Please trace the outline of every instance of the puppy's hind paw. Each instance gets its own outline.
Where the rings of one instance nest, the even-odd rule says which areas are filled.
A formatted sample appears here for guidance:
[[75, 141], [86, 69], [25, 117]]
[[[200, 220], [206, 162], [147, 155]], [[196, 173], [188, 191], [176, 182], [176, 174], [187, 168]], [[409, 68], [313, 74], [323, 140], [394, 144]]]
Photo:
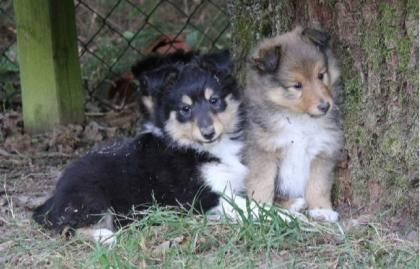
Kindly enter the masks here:
[[99, 229], [97, 229], [93, 231], [92, 236], [94, 239], [94, 240], [99, 242], [104, 245], [111, 247], [116, 243], [116, 238], [115, 234], [111, 230], [103, 228]]
[[337, 222], [339, 218], [339, 213], [331, 209], [323, 208], [313, 208], [315, 209], [310, 209], [309, 212], [310, 217], [311, 217], [317, 220], [322, 220], [330, 222]]

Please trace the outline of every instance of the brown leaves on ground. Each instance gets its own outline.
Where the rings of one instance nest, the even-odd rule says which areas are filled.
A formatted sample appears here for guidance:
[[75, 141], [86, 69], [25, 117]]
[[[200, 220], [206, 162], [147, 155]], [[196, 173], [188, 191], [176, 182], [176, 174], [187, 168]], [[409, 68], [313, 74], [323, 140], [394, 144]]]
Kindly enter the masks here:
[[114, 111], [110, 111], [105, 113], [98, 113], [91, 115], [87, 114], [87, 121], [81, 125], [75, 125], [71, 124], [63, 126], [58, 126], [50, 132], [35, 135], [31, 135], [24, 133], [23, 122], [21, 113], [13, 111], [2, 114], [0, 114], [0, 158], [5, 157], [9, 158], [15, 156], [31, 156], [39, 154], [53, 154], [58, 153], [66, 155], [76, 154], [80, 151], [84, 151], [88, 147], [111, 138], [133, 136], [137, 131], [139, 115], [136, 105], [134, 104], [118, 112]]
[[21, 113], [14, 111], [10, 111], [5, 113], [0, 113], [0, 139], [4, 139], [6, 137], [18, 134], [22, 134], [23, 132], [23, 122]]

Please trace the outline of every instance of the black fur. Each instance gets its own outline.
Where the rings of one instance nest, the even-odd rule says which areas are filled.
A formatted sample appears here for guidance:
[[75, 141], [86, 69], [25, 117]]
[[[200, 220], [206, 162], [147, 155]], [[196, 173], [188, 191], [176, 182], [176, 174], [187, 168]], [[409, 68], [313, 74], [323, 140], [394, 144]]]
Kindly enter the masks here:
[[152, 205], [154, 199], [158, 204], [176, 206], [180, 204], [189, 207], [196, 198], [195, 208], [200, 212], [204, 212], [217, 205], [219, 196], [206, 187], [200, 177], [198, 168], [204, 163], [217, 161], [217, 159], [205, 153], [198, 154], [195, 150], [189, 149], [168, 147], [166, 141], [162, 138], [150, 133], [145, 133], [130, 141], [119, 144], [115, 144], [103, 149], [89, 153], [71, 164], [66, 168], [57, 185], [53, 196], [43, 205], [35, 210], [33, 217], [37, 222], [60, 232], [66, 227], [77, 228], [94, 224], [100, 220], [100, 215], [112, 208], [117, 214], [128, 214], [134, 205], [139, 209]]
[[147, 56], [146, 58], [136, 63], [131, 69], [133, 74], [137, 78], [143, 73], [160, 67], [165, 65], [169, 65], [177, 63], [190, 63], [195, 56], [199, 55], [199, 52], [194, 51], [188, 52], [178, 51], [171, 54], [165, 55], [155, 54]]
[[152, 54], [137, 62], [131, 69], [134, 76], [139, 82], [138, 92], [139, 102], [139, 109], [146, 121], [153, 121], [153, 112], [147, 107], [142, 98], [152, 96], [159, 88], [162, 81], [166, 79], [166, 73], [162, 72], [156, 72], [157, 69], [166, 68], [168, 72], [176, 70], [172, 65], [189, 63], [200, 53], [193, 51], [189, 52], [177, 51], [168, 55]]
[[[186, 207], [193, 205], [198, 212], [205, 212], [219, 204], [220, 196], [206, 185], [200, 173], [200, 167], [205, 164], [220, 160], [204, 150], [199, 150], [195, 147], [178, 146], [177, 141], [165, 133], [165, 129], [160, 127], [160, 133], [144, 133], [131, 140], [114, 144], [91, 152], [70, 164], [64, 171], [58, 182], [52, 197], [34, 211], [33, 219], [48, 228], [61, 232], [68, 227], [74, 229], [91, 225], [97, 223], [103, 214], [111, 209], [118, 214], [128, 214], [132, 208], [143, 209], [149, 206], [155, 201], [161, 205], [182, 205]], [[181, 96], [186, 94], [194, 98], [202, 95], [206, 87], [210, 87], [222, 98], [231, 92], [235, 98], [239, 98], [239, 93], [233, 78], [225, 74], [222, 79], [216, 77], [219, 71], [217, 65], [225, 66], [228, 58], [221, 61], [215, 59], [212, 64], [203, 67], [199, 61], [183, 64], [174, 64], [161, 66], [144, 74], [145, 78], [153, 82], [156, 115], [154, 125], [163, 127], [168, 119], [170, 111], [178, 111], [179, 100]], [[210, 111], [215, 107], [206, 107]], [[169, 73], [174, 75], [168, 79]]]
[[270, 49], [265, 49], [260, 51], [260, 55], [256, 58], [251, 59], [253, 66], [255, 66], [260, 72], [265, 73], [271, 73], [275, 72], [278, 68], [280, 60], [281, 52], [281, 47], [279, 46], [275, 46], [273, 47], [268, 48]]
[[186, 65], [191, 64], [199, 66], [204, 70], [210, 73], [214, 76], [221, 79], [232, 78], [233, 64], [228, 50], [224, 50], [206, 54], [201, 54], [197, 51], [186, 52], [180, 51], [167, 55], [158, 55], [160, 54], [151, 55], [136, 63], [132, 68], [132, 72], [134, 76], [139, 82], [139, 99], [140, 110], [146, 121], [154, 121], [153, 114], [153, 110], [148, 109], [142, 99], [144, 97], [155, 97], [156, 94], [162, 93], [162, 88], [176, 76], [179, 69]]

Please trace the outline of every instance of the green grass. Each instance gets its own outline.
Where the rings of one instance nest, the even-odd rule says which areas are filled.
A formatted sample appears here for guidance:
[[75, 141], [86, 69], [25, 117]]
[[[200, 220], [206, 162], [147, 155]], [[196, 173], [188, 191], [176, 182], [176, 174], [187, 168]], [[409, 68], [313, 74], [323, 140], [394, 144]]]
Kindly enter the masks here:
[[0, 245], [11, 240], [12, 244], [2, 256], [11, 257], [5, 264], [5, 268], [20, 268], [25, 266], [39, 268], [49, 267], [54, 268], [192, 268], [329, 268], [333, 267], [346, 268], [418, 268], [418, 244], [403, 240], [372, 223], [360, 226], [345, 233], [336, 224], [322, 224], [305, 220], [295, 220], [289, 223], [284, 222], [274, 210], [267, 210], [256, 220], [245, 218], [236, 223], [228, 220], [211, 220], [211, 217], [195, 215], [190, 212], [181, 213], [170, 208], [154, 207], [144, 217], [117, 233], [117, 243], [111, 248], [90, 242], [81, 236], [66, 240], [43, 230], [30, 221], [22, 222], [16, 219], [9, 222], [10, 228], [16, 231], [10, 238], [0, 241]]

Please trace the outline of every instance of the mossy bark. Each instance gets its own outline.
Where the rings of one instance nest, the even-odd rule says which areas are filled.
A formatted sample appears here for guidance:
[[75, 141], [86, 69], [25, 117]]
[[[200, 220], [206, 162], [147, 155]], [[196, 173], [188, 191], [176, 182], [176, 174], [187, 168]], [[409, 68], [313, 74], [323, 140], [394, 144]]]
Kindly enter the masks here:
[[331, 33], [333, 48], [342, 66], [343, 93], [345, 97], [345, 102], [343, 107], [346, 142], [347, 164], [343, 163], [334, 197], [338, 205], [349, 204], [354, 208], [363, 209], [382, 217], [395, 216], [401, 220], [397, 225], [400, 229], [410, 229], [418, 226], [418, 164], [418, 101], [418, 1], [413, 0], [399, 1], [331, 1], [326, 0], [296, 1], [281, 1], [269, 0], [263, 1], [230, 1], [228, 5], [232, 23], [233, 53], [238, 66], [240, 81], [244, 81], [243, 67], [250, 49], [262, 38], [271, 36], [290, 30], [295, 25], [310, 25], [319, 24]]

